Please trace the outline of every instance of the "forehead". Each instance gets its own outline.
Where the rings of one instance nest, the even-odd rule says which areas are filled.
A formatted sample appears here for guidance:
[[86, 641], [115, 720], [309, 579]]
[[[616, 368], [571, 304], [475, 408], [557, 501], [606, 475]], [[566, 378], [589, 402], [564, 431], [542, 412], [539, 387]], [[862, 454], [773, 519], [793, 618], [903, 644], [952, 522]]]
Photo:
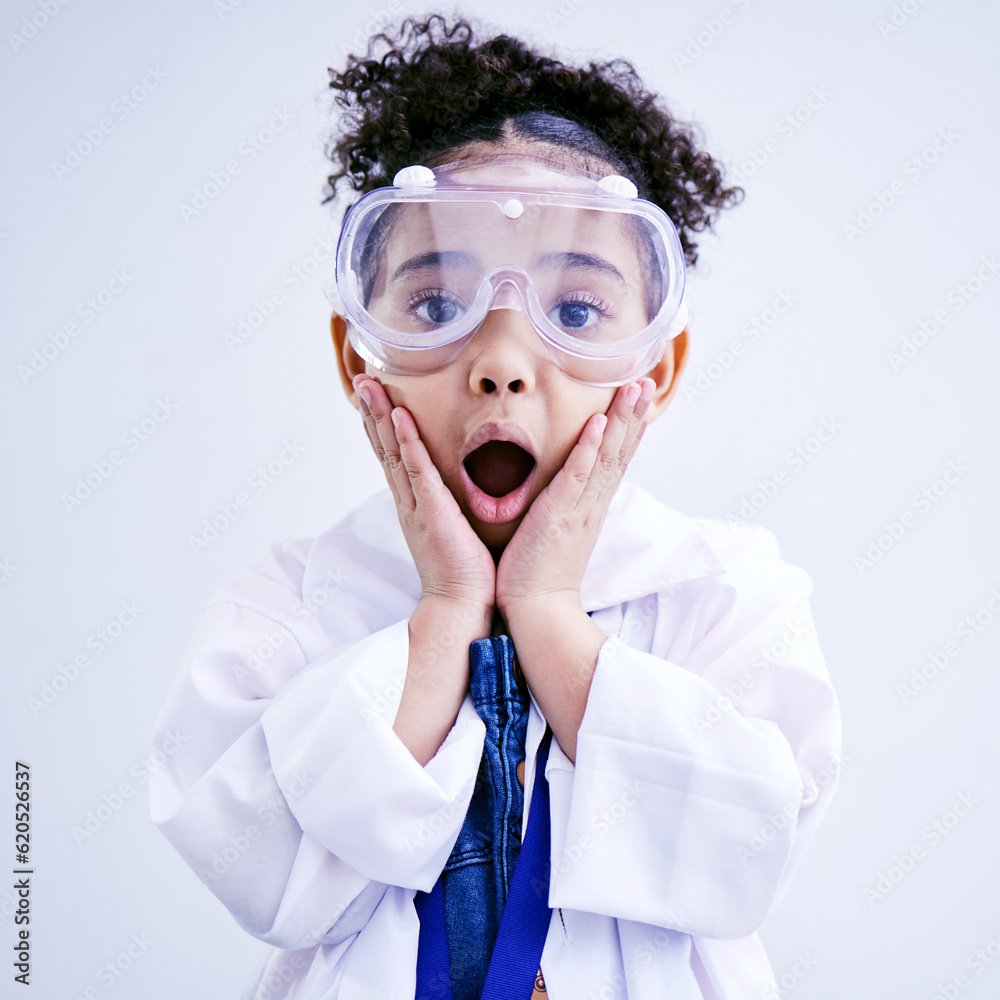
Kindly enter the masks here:
[[607, 241], [617, 243], [626, 239], [625, 214], [594, 209], [580, 209], [559, 205], [527, 204], [520, 199], [513, 197], [506, 201], [479, 201], [421, 202], [395, 206], [390, 224], [394, 241], [411, 241], [426, 242], [432, 240], [473, 238], [500, 242], [511, 245], [544, 245], [567, 240]]
[[592, 190], [599, 176], [574, 163], [551, 159], [537, 153], [518, 152], [475, 156], [470, 158], [441, 164], [434, 168], [438, 178], [446, 184], [457, 184], [475, 186], [513, 186], [552, 191]]
[[427, 165], [435, 168], [455, 164], [463, 165], [475, 160], [487, 161], [506, 160], [517, 157], [528, 158], [539, 164], [563, 172], [588, 172], [592, 175], [601, 176], [615, 172], [621, 168], [593, 151], [572, 143], [558, 142], [545, 138], [507, 133], [500, 140], [472, 140], [430, 157], [426, 160]]
[[632, 269], [639, 266], [639, 251], [626, 214], [553, 205], [525, 205], [517, 217], [509, 218], [502, 206], [492, 202], [438, 203], [397, 205], [387, 229], [385, 250], [390, 263], [427, 250], [464, 250], [485, 261], [528, 266], [540, 257], [561, 252], [585, 253], [614, 259], [619, 265]]

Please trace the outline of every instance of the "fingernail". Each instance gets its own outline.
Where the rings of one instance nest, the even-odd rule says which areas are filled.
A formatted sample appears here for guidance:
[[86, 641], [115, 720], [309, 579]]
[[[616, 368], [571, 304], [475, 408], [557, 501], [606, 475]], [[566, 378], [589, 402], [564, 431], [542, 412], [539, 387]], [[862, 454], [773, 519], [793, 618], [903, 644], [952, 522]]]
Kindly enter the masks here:
[[643, 400], [647, 401], [651, 398], [655, 384], [649, 379], [644, 379], [641, 384], [642, 388], [641, 392], [641, 396]]
[[640, 394], [640, 386], [632, 383], [626, 391], [626, 403], [630, 405], [635, 403]]
[[358, 390], [358, 394], [367, 406], [370, 405], [371, 399], [370, 391], [365, 384], [363, 384]]
[[390, 414], [394, 427], [398, 427], [399, 419], [399, 414], [397, 409], [393, 409]]

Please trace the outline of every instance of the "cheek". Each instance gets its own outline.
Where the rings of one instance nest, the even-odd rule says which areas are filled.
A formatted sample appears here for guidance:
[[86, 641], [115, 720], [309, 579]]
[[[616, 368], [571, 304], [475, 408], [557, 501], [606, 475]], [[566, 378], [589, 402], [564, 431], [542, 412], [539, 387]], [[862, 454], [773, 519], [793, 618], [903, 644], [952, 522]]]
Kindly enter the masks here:
[[428, 395], [416, 380], [412, 381], [404, 376], [387, 375], [378, 371], [374, 376], [382, 385], [390, 402], [393, 407], [404, 407], [412, 414], [419, 427], [421, 423], [421, 415], [428, 410], [426, 399]]
[[405, 408], [413, 418], [422, 442], [435, 466], [443, 473], [454, 464], [456, 446], [454, 428], [461, 425], [444, 402], [449, 398], [442, 391], [424, 391], [424, 387], [414, 390], [407, 386], [386, 386], [387, 395], [393, 405]]
[[581, 432], [589, 417], [598, 413], [607, 413], [618, 390], [614, 388], [600, 389], [593, 387], [585, 387], [583, 393], [565, 408], [565, 412], [573, 414], [577, 436]]
[[579, 387], [582, 391], [566, 397], [552, 409], [550, 425], [553, 445], [558, 444], [558, 460], [561, 465], [579, 439], [585, 425], [591, 416], [598, 413], [606, 413], [613, 401], [616, 389], [599, 389], [592, 387]]

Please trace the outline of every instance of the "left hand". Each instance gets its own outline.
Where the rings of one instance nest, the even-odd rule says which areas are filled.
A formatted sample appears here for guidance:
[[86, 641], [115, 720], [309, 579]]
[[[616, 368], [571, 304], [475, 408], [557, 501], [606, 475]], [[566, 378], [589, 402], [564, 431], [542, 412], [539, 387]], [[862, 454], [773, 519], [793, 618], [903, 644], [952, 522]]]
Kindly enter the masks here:
[[582, 579], [609, 506], [646, 426], [644, 419], [655, 383], [646, 377], [639, 382], [629, 382], [618, 389], [606, 414], [591, 415], [563, 466], [532, 503], [500, 558], [496, 579], [496, 606], [507, 621], [520, 603], [552, 598], [579, 604]]

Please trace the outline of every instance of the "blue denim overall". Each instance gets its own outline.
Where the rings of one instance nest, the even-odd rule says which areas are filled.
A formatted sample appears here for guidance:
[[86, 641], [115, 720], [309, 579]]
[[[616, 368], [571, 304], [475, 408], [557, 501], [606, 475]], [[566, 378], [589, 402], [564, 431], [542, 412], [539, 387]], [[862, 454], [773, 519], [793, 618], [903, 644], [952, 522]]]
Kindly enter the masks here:
[[486, 727], [484, 749], [470, 806], [448, 862], [430, 893], [417, 892], [414, 903], [420, 924], [416, 974], [416, 1000], [528, 1000], [533, 994], [552, 912], [547, 903], [550, 874], [550, 810], [545, 768], [553, 735], [547, 726], [538, 749], [525, 844], [520, 839], [524, 799], [516, 768], [523, 756], [530, 700], [523, 679], [518, 679], [514, 648], [506, 634], [473, 642], [470, 648], [470, 691], [476, 708]]
[[507, 634], [474, 641], [470, 647], [470, 692], [476, 709], [486, 728], [484, 748], [474, 792], [461, 830], [442, 875], [454, 1000], [479, 1000], [521, 844], [524, 793], [517, 776], [517, 764], [525, 758], [525, 743], [530, 700], [525, 683], [515, 678], [514, 647]]

